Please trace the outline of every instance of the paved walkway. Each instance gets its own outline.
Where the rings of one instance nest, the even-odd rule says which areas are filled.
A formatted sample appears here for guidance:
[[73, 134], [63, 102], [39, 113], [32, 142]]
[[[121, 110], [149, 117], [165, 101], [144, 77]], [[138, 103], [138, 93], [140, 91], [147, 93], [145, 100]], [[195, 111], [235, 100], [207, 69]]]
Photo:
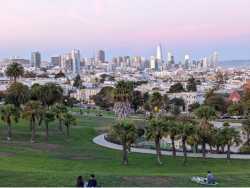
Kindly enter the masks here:
[[[122, 146], [120, 145], [109, 142], [105, 139], [106, 134], [101, 134], [93, 139], [93, 142], [98, 145], [108, 148], [118, 150], [122, 150]], [[151, 149], [135, 148], [131, 148], [131, 152], [149, 154], [155, 154], [155, 150]], [[235, 154], [231, 154], [231, 158], [236, 159], [250, 159], [250, 154], [245, 155]], [[207, 156], [207, 158], [226, 158], [226, 154], [212, 154], [208, 153]], [[188, 153], [188, 157], [202, 157], [202, 154], [198, 153]], [[166, 155], [171, 156], [173, 152], [169, 151], [162, 151], [162, 155]], [[183, 153], [181, 152], [177, 152], [176, 155], [179, 156], [183, 156]]]

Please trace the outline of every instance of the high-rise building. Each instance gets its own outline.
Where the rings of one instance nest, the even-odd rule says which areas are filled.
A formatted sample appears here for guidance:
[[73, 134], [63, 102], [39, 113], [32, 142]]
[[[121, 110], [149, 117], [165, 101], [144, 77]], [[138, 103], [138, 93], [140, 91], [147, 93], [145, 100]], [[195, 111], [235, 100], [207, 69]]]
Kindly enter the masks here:
[[184, 68], [187, 69], [189, 68], [190, 62], [190, 57], [187, 53], [184, 58]]
[[63, 72], [72, 72], [73, 68], [72, 60], [71, 55], [69, 52], [68, 54], [66, 54], [62, 55], [61, 60], [61, 61], [60, 65]]
[[155, 57], [156, 56], [151, 56], [150, 61], [150, 69], [155, 70], [157, 69], [157, 61]]
[[53, 56], [55, 57], [51, 57], [51, 66], [60, 66], [61, 60], [61, 56]]
[[167, 57], [167, 61], [169, 66], [171, 66], [175, 63], [173, 54], [170, 52], [168, 52]]
[[162, 48], [160, 43], [157, 47], [156, 58], [158, 61], [162, 61], [163, 60], [162, 53]]
[[103, 50], [99, 50], [96, 57], [96, 61], [100, 63], [105, 63], [105, 52]]
[[80, 65], [81, 61], [80, 56], [80, 51], [78, 50], [74, 50], [76, 49], [72, 50], [71, 54], [72, 62], [73, 74], [79, 74], [80, 72]]
[[218, 52], [214, 52], [212, 56], [213, 67], [216, 67], [218, 65], [219, 57], [219, 56]]
[[36, 68], [40, 68], [41, 64], [41, 56], [40, 52], [32, 52], [31, 57], [31, 66]]

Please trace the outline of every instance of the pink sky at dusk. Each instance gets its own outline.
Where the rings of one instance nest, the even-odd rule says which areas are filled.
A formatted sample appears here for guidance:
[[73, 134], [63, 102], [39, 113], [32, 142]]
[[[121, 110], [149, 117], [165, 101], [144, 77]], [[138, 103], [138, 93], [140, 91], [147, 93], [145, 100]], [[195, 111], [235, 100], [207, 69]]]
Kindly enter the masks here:
[[33, 50], [39, 50], [47, 56], [63, 53], [73, 48], [78, 48], [82, 51], [83, 55], [92, 55], [95, 50], [102, 48], [112, 55], [143, 55], [147, 56], [154, 55], [156, 44], [161, 43], [165, 50], [170, 50], [181, 56], [185, 53], [191, 53], [195, 56], [199, 56], [206, 55], [214, 50], [219, 50], [223, 59], [238, 58], [250, 58], [250, 0], [0, 0], [0, 21], [1, 25], [0, 36], [0, 58], [13, 55], [26, 56]]

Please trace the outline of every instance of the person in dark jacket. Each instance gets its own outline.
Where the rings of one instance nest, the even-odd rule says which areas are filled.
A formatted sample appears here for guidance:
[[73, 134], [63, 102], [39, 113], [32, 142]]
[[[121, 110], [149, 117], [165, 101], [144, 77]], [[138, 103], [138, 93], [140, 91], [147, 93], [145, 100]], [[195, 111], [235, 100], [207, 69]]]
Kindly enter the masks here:
[[82, 176], [78, 176], [77, 178], [76, 187], [84, 187], [84, 182]]
[[90, 181], [89, 179], [87, 187], [97, 187], [97, 182], [95, 178], [95, 175], [93, 174], [91, 175], [90, 176]]

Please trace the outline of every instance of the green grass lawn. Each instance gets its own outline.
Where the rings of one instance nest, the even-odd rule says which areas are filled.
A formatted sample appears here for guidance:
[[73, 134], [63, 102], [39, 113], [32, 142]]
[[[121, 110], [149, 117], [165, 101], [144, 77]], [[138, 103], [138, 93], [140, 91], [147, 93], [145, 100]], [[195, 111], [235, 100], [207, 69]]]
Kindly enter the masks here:
[[0, 186], [74, 186], [77, 175], [83, 175], [86, 180], [90, 173], [96, 174], [99, 184], [103, 186], [199, 186], [189, 181], [192, 175], [201, 175], [205, 176], [207, 170], [212, 170], [218, 179], [219, 186], [250, 186], [250, 160], [236, 160], [228, 161], [221, 159], [208, 159], [204, 160], [200, 159], [190, 158], [186, 166], [182, 166], [182, 158], [163, 157], [164, 166], [157, 165], [154, 155], [134, 154], [129, 154], [129, 165], [125, 166], [121, 165], [122, 152], [104, 148], [93, 144], [92, 139], [106, 129], [109, 124], [110, 126], [115, 119], [105, 116], [101, 117], [89, 116], [82, 116], [78, 121], [78, 125], [71, 129], [71, 136], [67, 138], [57, 131], [56, 123], [51, 126], [49, 144], [44, 143], [44, 132], [42, 127], [37, 130], [37, 144], [30, 144], [30, 135], [28, 123], [23, 120], [13, 127], [13, 141], [8, 144], [5, 140], [3, 123], [0, 123]]

